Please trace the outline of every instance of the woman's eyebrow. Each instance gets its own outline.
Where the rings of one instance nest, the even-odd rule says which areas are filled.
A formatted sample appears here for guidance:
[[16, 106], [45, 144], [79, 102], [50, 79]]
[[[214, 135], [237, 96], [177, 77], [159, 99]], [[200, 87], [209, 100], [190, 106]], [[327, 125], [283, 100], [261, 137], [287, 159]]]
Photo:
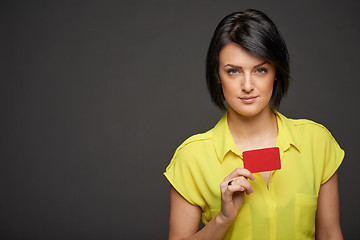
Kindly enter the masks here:
[[252, 68], [257, 68], [265, 64], [270, 63], [268, 61], [264, 61], [264, 62], [257, 65]]
[[[223, 67], [225, 67], [229, 66], [235, 68], [242, 69], [242, 67], [240, 66], [235, 65], [231, 64], [227, 64]], [[259, 64], [254, 66], [253, 68], [257, 68], [265, 64], [270, 63], [267, 61], [265, 61]]]
[[227, 64], [223, 67], [231, 66], [229, 67], [237, 68], [241, 69], [242, 67], [235, 65], [231, 64]]

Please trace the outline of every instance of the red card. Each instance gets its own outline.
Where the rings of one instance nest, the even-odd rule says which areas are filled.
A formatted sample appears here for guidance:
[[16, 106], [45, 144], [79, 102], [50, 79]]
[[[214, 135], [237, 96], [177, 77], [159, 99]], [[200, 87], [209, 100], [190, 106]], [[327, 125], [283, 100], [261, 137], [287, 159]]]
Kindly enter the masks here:
[[248, 169], [249, 171], [253, 173], [260, 172], [269, 171], [281, 169], [281, 165], [280, 158], [279, 149], [278, 147], [275, 147], [271, 148], [266, 148], [247, 151], [244, 151], [243, 154], [244, 168]]

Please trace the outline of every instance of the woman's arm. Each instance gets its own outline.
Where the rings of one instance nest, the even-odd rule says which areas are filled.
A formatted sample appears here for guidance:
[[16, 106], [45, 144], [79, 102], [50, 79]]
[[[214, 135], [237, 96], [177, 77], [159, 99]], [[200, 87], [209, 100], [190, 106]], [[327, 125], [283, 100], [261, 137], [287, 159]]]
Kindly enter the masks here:
[[[252, 193], [251, 185], [247, 179], [254, 179], [253, 175], [246, 169], [236, 169], [228, 176], [224, 180], [220, 185], [220, 188], [222, 197], [221, 201], [222, 209], [219, 214], [214, 217], [202, 230], [198, 232], [201, 216], [201, 211], [200, 207], [191, 204], [184, 198], [171, 186], [170, 193], [170, 210], [169, 233], [169, 240], [190, 239], [204, 239], [209, 240], [222, 239], [226, 232], [233, 222], [242, 204], [244, 196], [244, 191], [248, 194]], [[231, 181], [231, 185], [227, 185], [229, 181]]]
[[338, 240], [343, 238], [340, 225], [339, 214], [338, 177], [336, 172], [327, 182], [321, 185], [319, 193], [318, 201], [318, 205], [316, 215], [316, 239], [324, 239], [329, 240], [334, 239]]
[[198, 232], [201, 216], [201, 211], [200, 207], [191, 204], [185, 199], [171, 186], [170, 193], [170, 211], [169, 234], [169, 240], [192, 239], [221, 239], [225, 233], [228, 227], [226, 224], [222, 224], [218, 221], [213, 221], [215, 218], [201, 230], [203, 231]]

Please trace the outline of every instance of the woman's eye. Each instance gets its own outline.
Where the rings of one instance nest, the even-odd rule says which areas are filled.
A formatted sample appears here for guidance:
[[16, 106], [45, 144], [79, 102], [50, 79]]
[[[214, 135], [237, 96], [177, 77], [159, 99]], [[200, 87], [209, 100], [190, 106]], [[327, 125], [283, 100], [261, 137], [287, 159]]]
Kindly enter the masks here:
[[230, 69], [226, 71], [231, 75], [239, 73], [238, 72], [238, 70], [234, 69]]
[[259, 70], [258, 68], [256, 72], [261, 74], [266, 73], [269, 71], [265, 68], [259, 68]]

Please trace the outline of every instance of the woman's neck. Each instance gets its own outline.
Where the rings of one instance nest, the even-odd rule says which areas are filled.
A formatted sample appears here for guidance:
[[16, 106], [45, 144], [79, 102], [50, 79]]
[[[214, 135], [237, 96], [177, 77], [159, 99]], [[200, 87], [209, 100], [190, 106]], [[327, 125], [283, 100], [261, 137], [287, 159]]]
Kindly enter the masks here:
[[230, 109], [229, 110], [227, 119], [230, 131], [238, 148], [242, 151], [261, 148], [271, 147], [275, 146], [276, 139], [278, 133], [276, 116], [269, 107], [263, 111], [255, 116], [249, 117], [243, 116], [237, 113]]

